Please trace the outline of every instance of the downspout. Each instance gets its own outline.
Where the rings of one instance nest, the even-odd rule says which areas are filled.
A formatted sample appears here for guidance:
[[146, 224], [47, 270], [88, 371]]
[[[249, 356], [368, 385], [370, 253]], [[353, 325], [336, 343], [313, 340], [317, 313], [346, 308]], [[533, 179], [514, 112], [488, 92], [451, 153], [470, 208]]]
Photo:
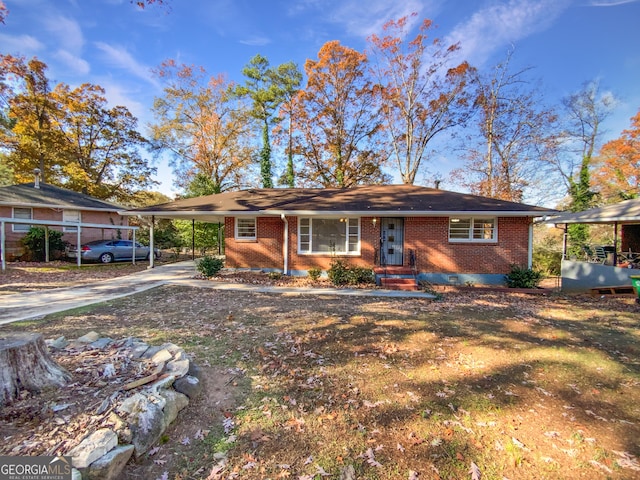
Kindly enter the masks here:
[[529, 225], [528, 251], [528, 257], [527, 261], [528, 263], [527, 268], [531, 269], [533, 265], [533, 221], [531, 221]]
[[284, 275], [289, 275], [289, 251], [288, 253], [289, 245], [289, 226], [288, 221], [285, 214], [281, 214], [281, 219], [283, 220], [284, 224], [283, 254], [284, 260], [283, 271]]

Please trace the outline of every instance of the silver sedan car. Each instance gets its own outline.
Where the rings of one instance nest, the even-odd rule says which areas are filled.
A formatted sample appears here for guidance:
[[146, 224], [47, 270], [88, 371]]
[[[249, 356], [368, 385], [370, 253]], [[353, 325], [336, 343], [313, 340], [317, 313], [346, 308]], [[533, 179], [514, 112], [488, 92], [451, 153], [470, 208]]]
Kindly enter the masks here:
[[[134, 248], [134, 242], [127, 240], [97, 240], [81, 245], [80, 251], [82, 260], [89, 261], [97, 261], [103, 263], [110, 263], [116, 261], [132, 260]], [[135, 256], [136, 260], [149, 259], [150, 247], [141, 245], [142, 244], [135, 242]], [[67, 252], [67, 257], [76, 259], [78, 253], [76, 247], [71, 247]], [[156, 248], [154, 258], [158, 259], [160, 256], [160, 251]]]

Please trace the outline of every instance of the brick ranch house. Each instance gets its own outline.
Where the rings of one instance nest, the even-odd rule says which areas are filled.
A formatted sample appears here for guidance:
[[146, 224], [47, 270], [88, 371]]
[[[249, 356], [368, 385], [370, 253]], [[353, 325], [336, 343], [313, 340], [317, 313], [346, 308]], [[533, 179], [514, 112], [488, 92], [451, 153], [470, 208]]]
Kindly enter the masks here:
[[340, 189], [252, 189], [179, 200], [159, 205], [121, 212], [125, 215], [139, 215], [157, 218], [177, 218], [224, 224], [226, 268], [248, 268], [282, 272], [288, 275], [304, 275], [312, 266], [327, 270], [333, 258], [341, 258], [353, 266], [415, 269], [420, 278], [439, 283], [456, 281], [489, 284], [501, 284], [512, 265], [531, 266], [532, 252], [533, 219], [554, 213], [550, 209], [413, 185], [377, 185]]
[[[64, 232], [62, 239], [74, 245], [77, 243], [78, 231], [76, 226], [55, 225], [55, 223], [67, 222], [81, 224], [81, 242], [85, 243], [94, 240], [118, 237], [118, 227], [125, 227], [120, 233], [125, 239], [127, 235], [128, 218], [120, 216], [118, 212], [122, 207], [77, 192], [40, 182], [22, 184], [0, 187], [0, 218], [4, 227], [3, 236], [5, 248], [2, 260], [15, 260], [25, 254], [21, 241], [32, 225], [24, 223], [12, 223], [12, 220], [36, 220], [34, 226], [45, 227], [47, 222], [53, 222], [48, 228]], [[86, 225], [97, 225], [92, 228]]]

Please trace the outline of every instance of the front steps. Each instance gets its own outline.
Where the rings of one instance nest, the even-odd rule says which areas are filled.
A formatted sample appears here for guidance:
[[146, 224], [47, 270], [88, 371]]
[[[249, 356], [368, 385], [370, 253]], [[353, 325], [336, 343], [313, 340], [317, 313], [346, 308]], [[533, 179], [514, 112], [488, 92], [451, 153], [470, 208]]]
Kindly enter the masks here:
[[374, 271], [376, 279], [376, 284], [390, 290], [416, 291], [420, 290], [416, 281], [412, 267], [396, 266], [389, 266], [387, 267], [375, 267]]

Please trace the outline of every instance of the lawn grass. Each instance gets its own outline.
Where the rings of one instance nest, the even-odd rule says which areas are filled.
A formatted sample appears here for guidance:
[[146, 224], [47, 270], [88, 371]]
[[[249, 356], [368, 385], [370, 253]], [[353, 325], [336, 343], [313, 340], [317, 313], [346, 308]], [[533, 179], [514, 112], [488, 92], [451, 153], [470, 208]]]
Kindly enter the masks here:
[[[142, 459], [149, 479], [156, 479], [166, 470], [169, 478], [289, 478], [302, 479], [341, 478], [386, 479], [429, 478], [468, 479], [476, 466], [484, 479], [640, 478], [640, 309], [631, 298], [548, 297], [496, 294], [449, 294], [441, 301], [355, 297], [256, 294], [175, 287], [163, 287], [90, 309], [51, 316], [39, 322], [3, 328], [41, 331], [47, 337], [81, 335], [92, 329], [114, 338], [133, 335], [155, 344], [171, 341], [184, 348], [201, 365], [218, 367], [230, 375], [228, 387], [236, 397], [232, 408], [211, 412], [211, 399], [192, 402], [189, 424], [169, 431], [159, 454], [166, 460]], [[183, 446], [179, 440], [191, 427], [191, 443]], [[196, 427], [207, 432], [196, 440], [193, 435]]]

